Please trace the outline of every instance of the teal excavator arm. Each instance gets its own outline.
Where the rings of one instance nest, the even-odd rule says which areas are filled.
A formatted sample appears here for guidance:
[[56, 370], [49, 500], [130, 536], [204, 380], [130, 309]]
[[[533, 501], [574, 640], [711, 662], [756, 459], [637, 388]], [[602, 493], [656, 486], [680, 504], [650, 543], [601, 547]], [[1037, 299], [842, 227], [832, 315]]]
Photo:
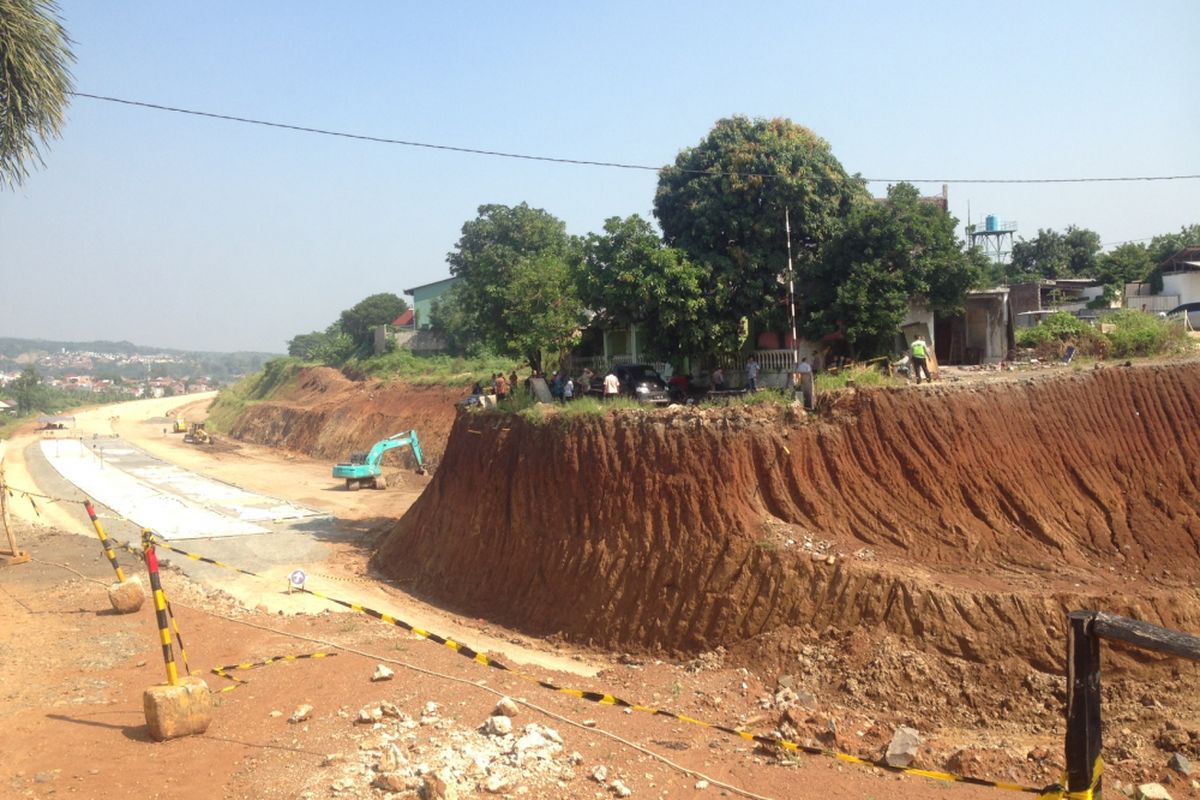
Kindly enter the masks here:
[[333, 468], [333, 477], [344, 479], [348, 490], [355, 490], [364, 485], [376, 488], [387, 488], [380, 465], [383, 454], [389, 450], [399, 447], [411, 447], [416, 461], [418, 474], [423, 474], [427, 471], [416, 430], [411, 430], [405, 433], [399, 433], [375, 443], [369, 452], [352, 454], [349, 461], [336, 464]]

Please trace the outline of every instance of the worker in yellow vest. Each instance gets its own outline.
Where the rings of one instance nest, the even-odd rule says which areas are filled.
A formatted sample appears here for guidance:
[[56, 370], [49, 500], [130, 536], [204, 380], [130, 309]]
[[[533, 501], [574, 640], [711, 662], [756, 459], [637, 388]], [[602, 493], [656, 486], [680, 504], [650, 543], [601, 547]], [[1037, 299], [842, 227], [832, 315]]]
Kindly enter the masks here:
[[931, 382], [931, 379], [927, 364], [928, 354], [928, 347], [925, 342], [922, 335], [918, 334], [910, 346], [910, 357], [912, 364], [912, 374], [915, 376], [918, 386], [921, 382], [922, 372], [926, 380]]

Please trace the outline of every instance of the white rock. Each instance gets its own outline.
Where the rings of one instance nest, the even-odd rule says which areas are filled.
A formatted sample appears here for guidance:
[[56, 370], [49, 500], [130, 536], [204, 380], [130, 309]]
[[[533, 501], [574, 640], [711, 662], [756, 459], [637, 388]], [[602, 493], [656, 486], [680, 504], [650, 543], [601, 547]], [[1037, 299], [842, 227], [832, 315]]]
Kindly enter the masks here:
[[484, 787], [487, 792], [493, 794], [498, 794], [503, 792], [509, 785], [508, 781], [503, 776], [496, 774], [489, 776], [485, 782]]
[[389, 680], [394, 677], [394, 671], [388, 667], [382, 664], [378, 664], [371, 678], [371, 681], [375, 682]]
[[547, 747], [551, 743], [537, 730], [526, 730], [528, 731], [517, 740], [515, 747], [518, 752], [536, 749], [542, 749]]
[[607, 769], [602, 765], [598, 765], [593, 770], [590, 777], [597, 782], [603, 784], [607, 781]]
[[367, 724], [379, 721], [382, 717], [382, 709], [378, 706], [368, 706], [361, 709], [358, 713], [356, 721], [363, 724]]
[[695, 789], [702, 791], [709, 787], [709, 781], [705, 780], [699, 780], [695, 785]]
[[1157, 783], [1148, 783], [1139, 785], [1135, 797], [1139, 800], [1171, 800], [1171, 797], [1163, 786]]
[[394, 704], [386, 701], [379, 704], [379, 710], [383, 716], [402, 719], [407, 716]]
[[512, 733], [512, 721], [507, 716], [497, 715], [489, 718], [484, 725], [484, 733], [494, 736], [505, 736]]
[[508, 697], [503, 697], [497, 703], [492, 715], [501, 715], [506, 717], [513, 718], [517, 716], [519, 712], [519, 708], [515, 701]]
[[610, 790], [618, 797], [622, 798], [626, 798], [631, 796], [633, 792], [620, 779], [614, 779], [609, 786]]
[[436, 716], [440, 706], [435, 701], [427, 701], [423, 708], [423, 716]]
[[905, 726], [900, 726], [895, 731], [885, 756], [886, 763], [894, 767], [908, 767], [915, 759], [922, 740], [917, 729]]
[[313, 710], [313, 706], [305, 704], [298, 707], [289, 718], [289, 723], [299, 723], [309, 719]]
[[575, 751], [570, 754], [569, 760], [572, 765], [578, 765], [582, 763], [584, 759], [582, 755], [579, 752]]
[[282, 712], [281, 712], [277, 710], [274, 710], [269, 713], [269, 717], [276, 718], [282, 716]]

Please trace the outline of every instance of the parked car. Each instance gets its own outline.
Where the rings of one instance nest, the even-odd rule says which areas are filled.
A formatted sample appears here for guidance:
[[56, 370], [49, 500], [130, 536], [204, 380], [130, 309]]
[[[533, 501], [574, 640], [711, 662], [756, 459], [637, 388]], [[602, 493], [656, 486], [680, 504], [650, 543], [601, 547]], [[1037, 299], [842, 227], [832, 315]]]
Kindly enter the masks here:
[[[642, 403], [666, 406], [672, 402], [667, 385], [660, 375], [652, 366], [635, 364], [615, 366], [614, 371], [619, 383], [619, 394]], [[603, 396], [604, 376], [597, 374], [590, 387], [588, 394], [594, 396]]]

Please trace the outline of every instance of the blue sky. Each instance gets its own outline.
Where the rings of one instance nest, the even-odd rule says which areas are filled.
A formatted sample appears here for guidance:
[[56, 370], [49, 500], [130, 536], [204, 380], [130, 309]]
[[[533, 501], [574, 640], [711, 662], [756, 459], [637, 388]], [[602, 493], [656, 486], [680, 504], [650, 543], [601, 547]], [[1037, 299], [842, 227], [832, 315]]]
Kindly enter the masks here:
[[[213, 2], [194, 4], [61, 0], [62, 17], [75, 43], [78, 91], [207, 111], [393, 138], [583, 159], [664, 165], [731, 113], [789, 118], [822, 134], [847, 169], [871, 178], [1031, 178], [1200, 173], [1199, 8], [1194, 1], [1137, 3], [583, 3]], [[654, 173], [526, 162], [349, 141], [125, 107], [81, 98], [73, 102], [64, 134], [23, 187], [0, 192], [0, 335], [66, 339], [118, 339], [185, 349], [283, 351], [288, 337], [325, 326], [362, 297], [441, 279], [462, 225], [482, 203], [530, 203], [563, 218], [572, 234], [598, 230], [607, 216], [651, 213]], [[1200, 180], [1156, 183], [1018, 186], [950, 185], [951, 210], [961, 220], [990, 213], [1017, 221], [1023, 234], [1075, 224], [1097, 229], [1106, 243], [1148, 237], [1200, 221]]]

